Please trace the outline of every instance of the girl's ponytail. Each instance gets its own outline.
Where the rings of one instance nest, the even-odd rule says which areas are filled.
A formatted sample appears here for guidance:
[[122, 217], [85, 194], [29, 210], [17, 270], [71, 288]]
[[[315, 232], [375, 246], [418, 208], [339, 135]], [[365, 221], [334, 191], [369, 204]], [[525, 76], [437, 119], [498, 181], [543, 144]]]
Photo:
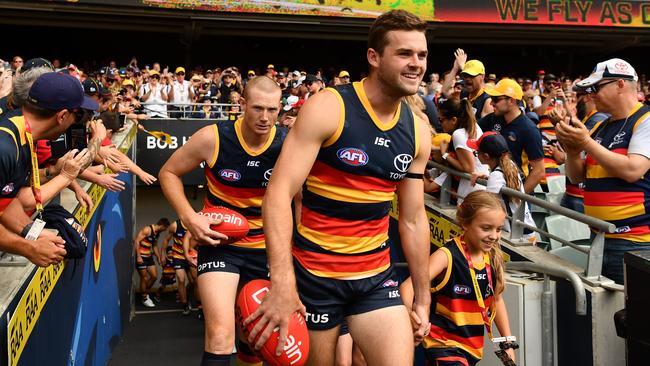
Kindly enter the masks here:
[[460, 112], [458, 118], [459, 122], [460, 120], [459, 127], [461, 128], [465, 128], [469, 139], [474, 139], [478, 138], [477, 134], [476, 121], [474, 114], [472, 105], [468, 99], [462, 99], [460, 103]]
[[490, 250], [489, 255], [491, 268], [492, 268], [495, 275], [494, 292], [497, 297], [504, 291], [505, 287], [505, 274], [504, 276], [505, 268], [504, 270], [505, 265], [503, 257], [503, 253], [500, 246], [499, 242], [495, 242]]
[[[519, 172], [514, 162], [510, 158], [509, 153], [503, 153], [499, 158], [499, 165], [503, 173], [506, 184], [507, 187], [517, 191], [519, 191], [521, 187], [521, 184], [519, 176]], [[520, 203], [520, 199], [511, 196], [510, 200], [518, 205]]]

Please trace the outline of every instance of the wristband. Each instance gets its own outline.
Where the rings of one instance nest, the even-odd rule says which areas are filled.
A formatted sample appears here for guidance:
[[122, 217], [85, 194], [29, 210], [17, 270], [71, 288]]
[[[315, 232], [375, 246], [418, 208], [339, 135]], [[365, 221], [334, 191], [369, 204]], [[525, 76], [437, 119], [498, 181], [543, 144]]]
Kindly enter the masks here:
[[22, 229], [22, 230], [20, 234], [21, 237], [25, 238], [29, 232], [32, 226], [33, 226], [33, 222], [28, 224]]
[[448, 158], [449, 154], [447, 151], [446, 154], [445, 152], [442, 156], [442, 159], [445, 160]]

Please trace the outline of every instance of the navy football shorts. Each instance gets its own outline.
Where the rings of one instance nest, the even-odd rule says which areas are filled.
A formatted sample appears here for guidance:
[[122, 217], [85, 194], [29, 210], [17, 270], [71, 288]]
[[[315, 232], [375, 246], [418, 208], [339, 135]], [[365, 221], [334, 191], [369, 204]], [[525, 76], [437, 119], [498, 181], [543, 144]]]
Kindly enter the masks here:
[[173, 258], [172, 264], [175, 270], [183, 269], [187, 271], [189, 270], [189, 264], [187, 260], [183, 259]]
[[155, 262], [154, 261], [153, 256], [141, 256], [142, 260], [142, 263], [137, 263], [137, 256], [135, 259], [135, 265], [137, 270], [145, 270], [150, 266], [155, 266]]
[[203, 245], [198, 247], [197, 271], [199, 276], [205, 273], [214, 272], [223, 272], [236, 273], [240, 275], [240, 283], [246, 283], [255, 279], [269, 279], [269, 273], [267, 263], [267, 258], [265, 249], [257, 249], [245, 248], [228, 245], [207, 246]]
[[301, 300], [306, 308], [307, 314], [306, 321], [309, 330], [324, 330], [331, 329], [341, 324], [345, 317], [388, 307], [403, 305], [400, 294], [396, 275], [392, 266], [385, 271], [371, 277], [355, 280], [343, 280], [316, 276], [305, 269], [298, 261], [294, 259], [294, 266], [298, 291]]

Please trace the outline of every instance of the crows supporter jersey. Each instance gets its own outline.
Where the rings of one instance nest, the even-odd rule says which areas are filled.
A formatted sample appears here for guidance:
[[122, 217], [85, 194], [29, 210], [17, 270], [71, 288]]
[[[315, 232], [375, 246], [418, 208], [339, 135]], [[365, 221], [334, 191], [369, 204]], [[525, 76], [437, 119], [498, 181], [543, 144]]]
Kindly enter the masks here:
[[140, 241], [139, 246], [139, 254], [144, 257], [149, 257], [153, 255], [153, 248], [157, 243], [160, 233], [155, 231], [153, 225], [149, 225], [150, 230], [150, 234], [146, 236], [143, 240]]
[[554, 109], [553, 105], [551, 105], [540, 118], [539, 122], [537, 124], [542, 136], [542, 142], [544, 147], [544, 162], [545, 174], [540, 183], [544, 188], [546, 186], [548, 177], [560, 175], [560, 169], [558, 163], [549, 148], [546, 148], [547, 145], [552, 145], [558, 142], [557, 141], [555, 127], [550, 118], [548, 113]]
[[487, 93], [485, 93], [484, 89], [481, 89], [477, 95], [469, 100], [472, 105], [472, 107], [474, 111], [476, 120], [478, 120], [482, 117], [481, 115], [486, 102], [490, 97]]
[[[585, 163], [586, 167], [586, 179], [584, 193], [584, 204], [585, 214], [610, 222], [617, 227], [615, 233], [606, 234], [606, 238], [624, 239], [635, 242], [650, 243], [650, 213], [648, 209], [650, 204], [650, 177], [646, 174], [635, 182], [630, 183], [615, 177], [603, 168], [594, 158], [587, 154]], [[591, 137], [601, 145], [613, 152], [623, 155], [627, 155], [630, 142], [633, 133], [638, 124], [646, 120], [650, 115], [650, 107], [643, 105], [640, 102], [626, 119], [616, 120], [608, 120], [597, 125], [592, 131]]]
[[[441, 279], [434, 279], [431, 284], [432, 300], [430, 312], [431, 329], [428, 336], [424, 340], [422, 345], [426, 348], [460, 348], [479, 361], [482, 357], [485, 323], [482, 314], [482, 310], [478, 303], [470, 273], [468, 261], [461, 244], [461, 238], [457, 237], [449, 241], [440, 250], [444, 251], [448, 259], [448, 266]], [[490, 265], [489, 255], [484, 252], [483, 263], [473, 263], [479, 288], [488, 312], [489, 321], [492, 322], [495, 315], [493, 308], [494, 293], [490, 283], [487, 271], [492, 271], [491, 278], [497, 277]]]
[[31, 165], [31, 155], [29, 143], [26, 137], [26, 124], [23, 116], [0, 117], [0, 215], [18, 194], [19, 190], [23, 187], [30, 185]]
[[261, 203], [270, 177], [287, 133], [287, 129], [273, 126], [268, 141], [261, 149], [254, 151], [244, 141], [241, 130], [243, 121], [239, 119], [233, 123], [220, 123], [212, 126], [215, 134], [216, 143], [211, 161], [206, 165], [205, 172], [207, 180], [207, 189], [206, 206], [222, 206], [240, 212], [248, 221], [250, 230], [247, 236], [241, 240], [230, 245], [248, 248], [265, 249], [265, 242], [261, 214]]
[[[608, 115], [600, 112], [596, 112], [596, 110], [593, 110], [583, 118], [581, 122], [583, 123], [588, 130], [592, 130], [596, 124], [602, 122], [608, 118]], [[567, 195], [583, 199], [584, 195], [583, 193], [584, 187], [584, 183], [573, 184], [567, 176], [566, 181], [566, 193]]]
[[172, 258], [176, 259], [185, 260], [183, 245], [183, 240], [187, 232], [187, 230], [182, 223], [180, 219], [176, 221], [176, 229], [172, 237], [173, 241], [172, 248]]
[[389, 268], [390, 264], [389, 248], [387, 244], [389, 219], [388, 212], [397, 185], [404, 177], [418, 150], [416, 121], [412, 112], [402, 101], [390, 123], [382, 123], [376, 116], [365, 94], [362, 81], [328, 90], [339, 98], [341, 114], [337, 131], [322, 146], [303, 187], [301, 218], [294, 236], [293, 254], [295, 259], [307, 270], [317, 276], [342, 279], [354, 279], [370, 277]]

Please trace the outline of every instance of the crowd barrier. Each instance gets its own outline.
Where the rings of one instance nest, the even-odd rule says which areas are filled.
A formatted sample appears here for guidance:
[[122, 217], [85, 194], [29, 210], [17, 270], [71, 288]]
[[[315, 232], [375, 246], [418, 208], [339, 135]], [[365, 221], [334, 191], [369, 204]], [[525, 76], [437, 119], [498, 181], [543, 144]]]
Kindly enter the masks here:
[[[88, 249], [84, 259], [70, 260], [44, 268], [37, 268], [33, 264], [16, 260], [7, 260], [8, 254], [4, 255], [4, 265], [0, 265], [0, 303], [2, 315], [0, 323], [6, 331], [0, 335], [0, 365], [103, 365], [107, 363], [114, 348], [117, 344], [129, 319], [133, 301], [132, 288], [133, 259], [132, 250], [132, 240], [134, 236], [135, 206], [134, 175], [122, 173], [118, 178], [124, 182], [126, 188], [121, 192], [108, 192], [100, 186], [88, 184], [84, 187], [93, 199], [94, 209], [89, 214], [78, 205], [72, 194], [61, 193], [61, 205], [71, 211], [83, 226], [88, 240]], [[136, 127], [129, 122], [129, 130], [114, 136], [113, 141], [121, 151], [133, 158], [136, 150], [132, 148], [136, 133]]]
[[221, 120], [227, 120], [240, 115], [239, 104], [219, 103], [209, 103], [210, 116], [205, 115], [204, 107], [208, 104], [202, 103], [153, 103], [141, 102], [144, 112], [154, 118], [181, 119], [196, 119]]

